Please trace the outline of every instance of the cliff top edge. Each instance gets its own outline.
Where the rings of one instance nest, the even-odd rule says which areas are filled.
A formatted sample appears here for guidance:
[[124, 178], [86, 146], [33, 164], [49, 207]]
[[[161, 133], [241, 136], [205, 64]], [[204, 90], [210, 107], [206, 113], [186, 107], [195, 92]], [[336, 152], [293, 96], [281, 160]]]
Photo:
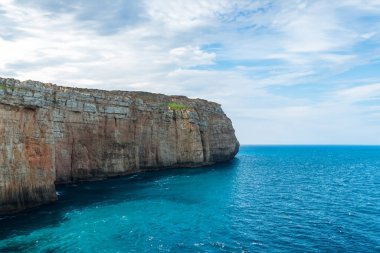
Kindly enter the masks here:
[[215, 106], [221, 107], [221, 104], [215, 102], [200, 98], [190, 98], [186, 96], [180, 95], [168, 95], [160, 93], [155, 93], [143, 91], [137, 91], [115, 90], [107, 90], [92, 88], [87, 88], [67, 86], [59, 85], [52, 83], [44, 83], [39, 81], [31, 80], [20, 81], [20, 80], [13, 78], [6, 78], [0, 76], [0, 90], [8, 87], [12, 88], [12, 87], [25, 90], [29, 90], [34, 91], [39, 90], [42, 92], [49, 90], [53, 92], [60, 92], [91, 95], [104, 94], [108, 96], [128, 96], [134, 98], [140, 98], [146, 101], [154, 98], [160, 97], [165, 100], [167, 99], [173, 101], [179, 100], [179, 102], [184, 101], [197, 101], [203, 103], [207, 103], [212, 104]]

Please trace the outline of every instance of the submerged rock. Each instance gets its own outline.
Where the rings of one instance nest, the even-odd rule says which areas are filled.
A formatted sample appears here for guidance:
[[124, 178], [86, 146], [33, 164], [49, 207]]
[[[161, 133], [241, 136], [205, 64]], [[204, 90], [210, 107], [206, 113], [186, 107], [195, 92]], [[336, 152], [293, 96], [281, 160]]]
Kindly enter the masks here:
[[142, 92], [108, 91], [64, 87], [32, 81], [21, 82], [17, 80], [0, 78], [0, 213], [16, 211], [50, 202], [56, 201], [55, 183], [66, 183], [87, 180], [95, 180], [113, 176], [125, 175], [141, 171], [175, 167], [187, 167], [208, 165], [232, 159], [238, 151], [239, 147], [231, 121], [223, 112], [219, 104], [200, 99], [192, 99], [182, 96], [170, 96]]

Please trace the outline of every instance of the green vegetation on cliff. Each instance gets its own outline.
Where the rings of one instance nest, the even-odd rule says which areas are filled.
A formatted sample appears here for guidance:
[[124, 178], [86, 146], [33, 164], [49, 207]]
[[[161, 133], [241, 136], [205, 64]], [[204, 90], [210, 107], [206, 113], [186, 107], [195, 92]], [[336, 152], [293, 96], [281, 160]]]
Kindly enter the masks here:
[[182, 104], [181, 104], [174, 102], [169, 102], [167, 105], [169, 109], [174, 110], [180, 110], [187, 109], [188, 107]]

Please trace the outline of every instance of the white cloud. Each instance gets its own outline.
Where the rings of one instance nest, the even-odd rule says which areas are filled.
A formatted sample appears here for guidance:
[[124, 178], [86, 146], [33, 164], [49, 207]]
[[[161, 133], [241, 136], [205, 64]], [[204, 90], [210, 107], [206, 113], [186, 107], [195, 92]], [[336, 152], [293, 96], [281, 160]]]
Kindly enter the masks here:
[[[299, 0], [285, 1], [227, 1], [199, 0], [179, 1], [167, 0], [141, 1], [137, 6], [121, 1], [108, 5], [101, 1], [87, 2], [67, 0], [59, 4], [60, 11], [54, 11], [58, 4], [35, 1], [24, 4], [20, 1], [3, 0], [0, 4], [0, 17], [4, 21], [0, 26], [0, 74], [22, 79], [31, 79], [69, 85], [107, 89], [141, 90], [171, 94], [182, 94], [193, 97], [201, 97], [221, 103], [226, 112], [232, 117], [242, 143], [256, 143], [275, 142], [276, 138], [281, 142], [302, 143], [322, 141], [329, 142], [360, 141], [374, 142], [379, 140], [368, 136], [377, 134], [373, 119], [378, 112], [376, 108], [354, 105], [358, 102], [377, 99], [379, 92], [379, 76], [372, 77], [364, 83], [349, 83], [353, 79], [333, 81], [335, 76], [360, 66], [376, 63], [380, 58], [380, 50], [376, 49], [380, 43], [378, 22], [380, 6], [377, 0], [357, 1], [303, 1]], [[282, 86], [288, 92], [276, 93], [271, 89]], [[313, 86], [318, 93], [307, 92]], [[342, 129], [336, 126], [355, 126]], [[105, 11], [113, 14], [104, 16]], [[97, 8], [97, 3], [105, 9]]]
[[355, 36], [355, 32], [345, 28], [336, 17], [337, 7], [329, 3], [318, 1], [310, 3], [308, 7], [297, 12], [289, 13], [287, 12], [280, 17], [286, 20], [279, 28], [285, 35], [285, 39], [284, 43], [286, 51], [290, 52], [303, 53], [309, 52], [309, 53], [330, 51], [331, 50], [344, 50], [346, 47], [351, 45]]
[[341, 100], [341, 101], [353, 103], [358, 102], [363, 102], [368, 100], [375, 99], [375, 98], [380, 99], [380, 83], [376, 83], [374, 84], [369, 84], [355, 87], [347, 88], [336, 91], [335, 95], [337, 99]]
[[215, 57], [215, 53], [208, 53], [204, 51], [203, 51], [198, 47], [188, 46], [184, 46], [186, 47], [180, 47], [174, 48], [170, 50], [170, 55], [172, 56], [173, 60], [178, 66], [183, 67], [191, 67], [196, 66], [213, 64], [214, 62]]
[[187, 0], [183, 1], [171, 0], [154, 0], [152, 1], [146, 1], [147, 12], [152, 22], [162, 27], [164, 27], [175, 32], [181, 32], [203, 26], [209, 26], [215, 17], [215, 13], [223, 10], [228, 5], [228, 1], [224, 0], [215, 2], [216, 1]]

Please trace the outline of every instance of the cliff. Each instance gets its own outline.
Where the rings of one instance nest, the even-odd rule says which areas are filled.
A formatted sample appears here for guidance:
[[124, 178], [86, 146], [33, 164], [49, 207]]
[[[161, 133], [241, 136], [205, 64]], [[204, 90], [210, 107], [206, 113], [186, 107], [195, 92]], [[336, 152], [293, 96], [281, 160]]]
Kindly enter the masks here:
[[231, 122], [223, 112], [219, 104], [199, 99], [191, 99], [181, 96], [170, 96], [141, 92], [107, 91], [64, 87], [32, 81], [21, 82], [17, 80], [0, 78], [0, 213], [15, 211], [51, 202], [56, 201], [55, 184], [99, 179], [147, 170], [175, 167], [204, 166], [232, 159], [238, 151], [239, 146]]

